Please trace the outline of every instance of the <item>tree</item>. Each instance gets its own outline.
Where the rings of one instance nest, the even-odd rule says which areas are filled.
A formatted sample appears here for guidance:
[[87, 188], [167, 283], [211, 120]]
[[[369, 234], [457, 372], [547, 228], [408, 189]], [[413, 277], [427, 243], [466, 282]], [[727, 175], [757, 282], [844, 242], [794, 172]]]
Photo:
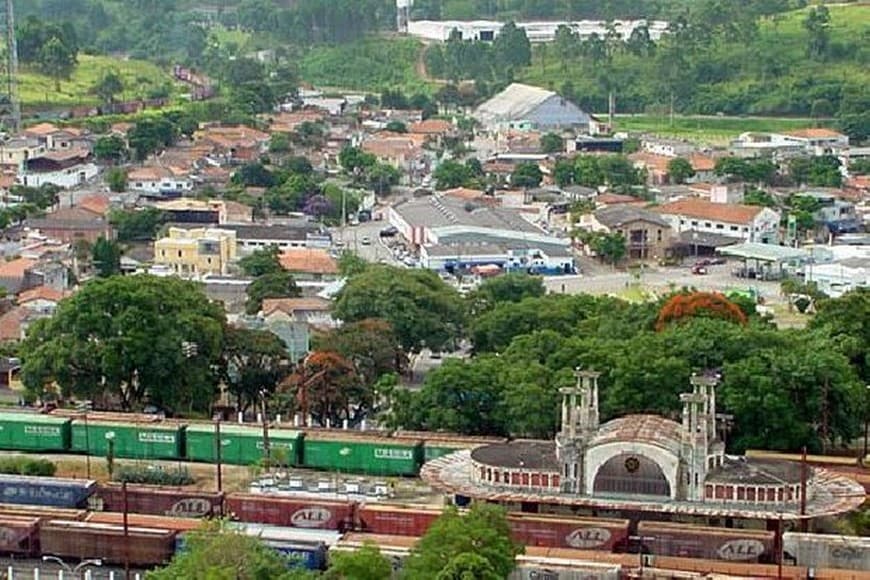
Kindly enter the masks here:
[[127, 173], [125, 169], [117, 167], [111, 167], [106, 174], [106, 181], [111, 191], [117, 193], [124, 192], [127, 188], [128, 183], [127, 178]]
[[366, 183], [377, 195], [385, 195], [389, 193], [392, 186], [398, 184], [401, 175], [400, 171], [391, 165], [384, 163], [377, 163], [366, 171]]
[[110, 135], [101, 137], [94, 143], [94, 154], [97, 159], [101, 161], [120, 162], [126, 159], [128, 152], [125, 142], [119, 135]]
[[344, 277], [351, 277], [361, 273], [366, 269], [368, 263], [364, 259], [354, 252], [349, 250], [343, 250], [338, 259], [338, 266], [339, 274]]
[[747, 318], [744, 312], [722, 294], [710, 292], [677, 293], [667, 301], [661, 308], [656, 324], [656, 330], [663, 330], [669, 323], [697, 316], [710, 316], [720, 318], [741, 324], [747, 324]]
[[269, 397], [273, 394], [279, 384], [289, 375], [290, 369], [286, 348], [280, 338], [271, 332], [230, 326], [225, 330], [221, 367], [221, 376], [229, 391], [236, 397], [238, 410], [244, 411], [261, 400], [263, 396]]
[[280, 249], [275, 244], [270, 246], [256, 250], [251, 254], [240, 259], [238, 263], [245, 275], [256, 278], [266, 275], [279, 273], [283, 271], [280, 262]]
[[462, 515], [453, 507], [447, 508], [433, 524], [412, 551], [405, 563], [403, 576], [409, 580], [429, 580], [442, 577], [451, 579], [457, 576], [438, 576], [443, 572], [450, 574], [461, 569], [469, 569], [470, 562], [467, 557], [455, 561], [464, 554], [473, 554], [484, 560], [489, 566], [474, 565], [474, 569], [491, 570], [494, 578], [507, 578], [515, 567], [515, 557], [523, 552], [523, 548], [512, 541], [504, 507], [482, 503], [474, 503], [466, 515]]
[[472, 180], [472, 173], [468, 166], [457, 161], [451, 160], [447, 160], [438, 165], [433, 174], [436, 185], [436, 189], [441, 190], [452, 189], [465, 186]]
[[92, 92], [98, 96], [102, 102], [110, 104], [114, 102], [116, 96], [124, 91], [124, 87], [123, 80], [117, 71], [111, 70], [101, 76], [98, 82], [92, 88]]
[[462, 304], [460, 295], [430, 270], [396, 268], [382, 265], [371, 265], [363, 272], [351, 278], [338, 295], [334, 308], [336, 317], [348, 323], [373, 317], [388, 321], [395, 331], [399, 342], [407, 350], [417, 350], [424, 344], [436, 350], [441, 350], [457, 336], [462, 322]]
[[615, 232], [595, 236], [590, 245], [602, 261], [607, 261], [613, 266], [619, 263], [626, 254], [626, 241], [621, 232]]
[[308, 355], [287, 382], [291, 394], [296, 402], [296, 409], [302, 412], [304, 416], [310, 415], [316, 425], [323, 426], [340, 426], [346, 419], [350, 425], [356, 425], [367, 415], [373, 404], [373, 390], [362, 385], [355, 373], [352, 363], [337, 353], [330, 351], [314, 351]]
[[271, 153], [280, 154], [289, 152], [291, 147], [290, 139], [285, 133], [273, 133], [270, 138], [269, 145], [269, 152]]
[[563, 138], [559, 135], [555, 133], [547, 133], [541, 137], [541, 150], [545, 153], [550, 154], [563, 152], [565, 148]]
[[202, 528], [185, 534], [185, 549], [177, 554], [169, 565], [147, 573], [148, 580], [175, 580], [181, 578], [193, 580], [214, 580], [221, 579], [246, 580], [313, 580], [314, 576], [310, 572], [297, 570], [288, 570], [287, 561], [276, 551], [269, 547], [258, 538], [230, 528], [222, 521], [212, 521], [204, 524]]
[[373, 386], [383, 375], [401, 372], [405, 360], [395, 332], [389, 322], [378, 319], [366, 319], [345, 324], [339, 328], [331, 331], [317, 341], [320, 350], [328, 349], [336, 352], [351, 362], [361, 381], [368, 386]]
[[[93, 400], [99, 406], [112, 405], [115, 400], [125, 410], [141, 408], [146, 402], [169, 409], [206, 410], [210, 407], [214, 391], [212, 368], [219, 360], [225, 319], [222, 308], [207, 299], [197, 284], [173, 277], [161, 278], [146, 275], [105, 277], [91, 281], [72, 297], [61, 302], [54, 315], [31, 326], [22, 351], [25, 355], [22, 378], [28, 389], [38, 396], [52, 393], [55, 383], [59, 396]], [[182, 347], [189, 343], [196, 343], [195, 355]]]
[[810, 322], [810, 327], [814, 329], [824, 329], [837, 341], [842, 352], [847, 355], [865, 385], [870, 383], [870, 326], [866, 322], [870, 316], [870, 291], [866, 288], [858, 288], [837, 298], [820, 300], [817, 304], [817, 312]]
[[260, 162], [252, 162], [244, 165], [232, 175], [231, 181], [235, 184], [247, 187], [259, 187], [270, 188], [277, 184], [274, 174], [270, 171]]
[[95, 243], [92, 250], [92, 261], [97, 271], [97, 276], [105, 278], [120, 273], [120, 266], [121, 250], [117, 243], [113, 241], [107, 240], [101, 236]]
[[683, 158], [677, 157], [669, 161], [667, 167], [669, 177], [671, 182], [677, 184], [682, 184], [695, 175], [695, 172], [690, 162]]
[[531, 45], [524, 29], [516, 26], [515, 22], [507, 22], [501, 29], [493, 44], [492, 49], [496, 59], [498, 71], [503, 74], [505, 80], [511, 80], [515, 71], [531, 64]]
[[291, 298], [301, 296], [301, 291], [297, 286], [293, 277], [289, 272], [283, 271], [262, 275], [255, 280], [247, 287], [246, 293], [248, 297], [245, 308], [247, 314], [252, 315], [256, 314], [261, 310], [262, 306], [263, 300], [274, 298]]
[[498, 304], [508, 302], [519, 302], [526, 298], [543, 296], [546, 292], [541, 278], [522, 273], [510, 273], [486, 280], [469, 296], [469, 300], [472, 305], [473, 314], [479, 314], [494, 307]]
[[178, 128], [166, 116], [145, 117], [137, 121], [135, 126], [128, 133], [128, 142], [135, 155], [136, 159], [142, 161], [152, 154], [174, 144], [178, 135]]
[[336, 552], [330, 555], [330, 563], [328, 571], [324, 575], [326, 580], [388, 580], [392, 574], [392, 564], [380, 551], [376, 545], [371, 543], [365, 543], [362, 547], [353, 552]]
[[445, 567], [437, 575], [436, 580], [501, 580], [501, 578], [494, 570], [492, 566], [486, 558], [475, 553], [462, 553], [451, 559]]
[[396, 120], [388, 122], [385, 128], [386, 131], [398, 133], [407, 133], [408, 130], [406, 125], [403, 122]]
[[823, 5], [810, 9], [802, 24], [809, 36], [806, 51], [807, 57], [818, 59], [823, 59], [827, 54], [830, 41], [830, 14], [828, 8]]
[[839, 187], [842, 183], [842, 175], [840, 171], [840, 162], [836, 157], [829, 155], [814, 157], [798, 157], [790, 160], [788, 166], [789, 177], [798, 185], [804, 184], [814, 187]]
[[55, 91], [60, 92], [60, 81], [63, 79], [68, 79], [76, 65], [76, 53], [72, 50], [60, 39], [56, 37], [51, 37], [42, 47], [40, 51], [38, 60], [40, 69], [55, 81]]
[[110, 223], [116, 228], [118, 240], [122, 242], [149, 240], [155, 239], [157, 232], [166, 220], [166, 214], [155, 208], [145, 208], [143, 209], [125, 211], [119, 210], [111, 211], [109, 219]]
[[526, 162], [518, 165], [511, 175], [510, 180], [512, 186], [522, 188], [535, 188], [539, 186], [543, 178], [543, 174], [539, 166], [536, 163]]

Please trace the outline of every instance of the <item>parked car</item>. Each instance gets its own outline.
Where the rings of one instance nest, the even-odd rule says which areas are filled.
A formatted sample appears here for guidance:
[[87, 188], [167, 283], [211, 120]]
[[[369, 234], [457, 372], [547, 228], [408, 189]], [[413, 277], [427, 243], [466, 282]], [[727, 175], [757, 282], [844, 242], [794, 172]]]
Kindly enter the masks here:
[[371, 240], [368, 236], [364, 236], [360, 241], [361, 244], [365, 246], [371, 245]]
[[706, 275], [708, 272], [706, 266], [705, 266], [701, 264], [697, 264], [693, 266], [692, 270], [692, 274], [695, 275]]

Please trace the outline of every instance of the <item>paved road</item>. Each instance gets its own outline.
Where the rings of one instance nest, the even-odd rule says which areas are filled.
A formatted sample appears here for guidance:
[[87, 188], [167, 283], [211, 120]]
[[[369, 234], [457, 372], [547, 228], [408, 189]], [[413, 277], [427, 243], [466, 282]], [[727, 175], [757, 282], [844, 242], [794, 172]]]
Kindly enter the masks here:
[[389, 225], [386, 221], [370, 221], [354, 226], [348, 226], [344, 228], [337, 228], [332, 231], [334, 240], [340, 240], [344, 243], [346, 248], [356, 253], [366, 260], [372, 262], [379, 262], [383, 260], [390, 265], [398, 266], [402, 265], [395, 258], [390, 250], [383, 243], [379, 235], [380, 231]]

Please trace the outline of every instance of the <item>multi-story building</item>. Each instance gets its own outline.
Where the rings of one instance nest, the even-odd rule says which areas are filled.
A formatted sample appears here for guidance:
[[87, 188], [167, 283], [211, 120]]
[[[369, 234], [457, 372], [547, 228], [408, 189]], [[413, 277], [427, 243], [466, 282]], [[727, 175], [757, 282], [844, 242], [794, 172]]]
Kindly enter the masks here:
[[228, 264], [236, 259], [236, 236], [234, 231], [212, 228], [200, 228], [186, 229], [173, 227], [169, 229], [167, 237], [157, 240], [154, 247], [154, 263], [170, 268], [176, 275], [184, 277], [200, 277], [208, 274], [225, 275], [228, 269]]
[[655, 210], [663, 217], [669, 221], [672, 229], [677, 234], [689, 233], [693, 235], [712, 234], [732, 238], [736, 241], [775, 243], [779, 240], [780, 213], [768, 207], [718, 203], [697, 199], [684, 199], [660, 206]]

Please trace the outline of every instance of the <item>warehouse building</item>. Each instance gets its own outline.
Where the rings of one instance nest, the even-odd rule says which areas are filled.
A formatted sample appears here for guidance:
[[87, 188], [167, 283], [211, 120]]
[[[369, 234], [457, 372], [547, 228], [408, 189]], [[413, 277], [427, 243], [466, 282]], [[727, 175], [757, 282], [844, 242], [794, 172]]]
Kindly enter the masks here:
[[[438, 21], [427, 20], [415, 21], [402, 20], [397, 28], [411, 36], [431, 41], [447, 42], [454, 30], [458, 32], [462, 40], [491, 42], [497, 37], [505, 23], [497, 21], [483, 20], [460, 21], [456, 20]], [[529, 40], [534, 43], [551, 42], [555, 40], [556, 32], [560, 26], [566, 26], [581, 38], [588, 38], [595, 34], [602, 37], [608, 33], [608, 22], [585, 20], [583, 21], [554, 21], [520, 22], [516, 23], [518, 28], [524, 29]], [[663, 21], [629, 20], [618, 20], [613, 22], [616, 33], [624, 39], [628, 39], [633, 31], [646, 24], [651, 40], [658, 40], [667, 31], [668, 23]]]
[[555, 92], [532, 86], [519, 83], [513, 83], [502, 91], [480, 105], [472, 115], [486, 130], [494, 133], [509, 130], [532, 131], [559, 131], [568, 129], [587, 134], [598, 134], [600, 124], [598, 120]]

